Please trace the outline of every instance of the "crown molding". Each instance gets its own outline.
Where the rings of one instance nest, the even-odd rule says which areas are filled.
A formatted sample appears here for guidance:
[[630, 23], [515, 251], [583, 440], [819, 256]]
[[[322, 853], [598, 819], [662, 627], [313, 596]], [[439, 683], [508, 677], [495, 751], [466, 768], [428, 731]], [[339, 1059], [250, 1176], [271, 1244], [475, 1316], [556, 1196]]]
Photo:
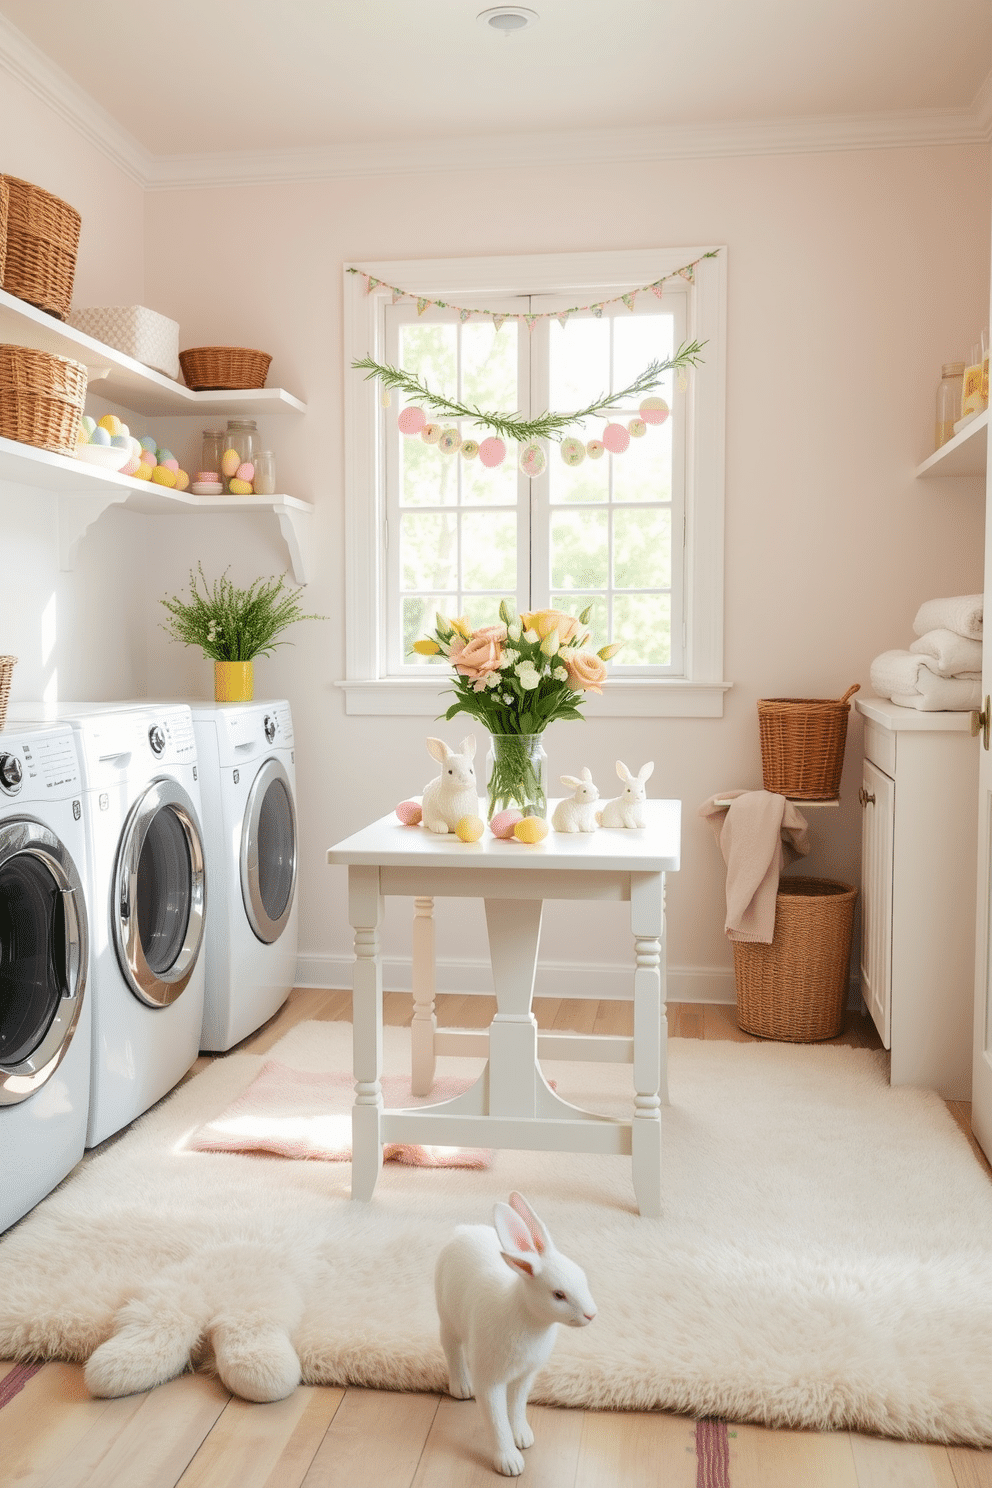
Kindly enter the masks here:
[[436, 174], [504, 168], [556, 168], [575, 164], [638, 163], [667, 160], [811, 153], [987, 143], [992, 139], [992, 72], [986, 79], [970, 107], [896, 112], [631, 128], [346, 144], [285, 150], [153, 155], [4, 17], [0, 16], [0, 65], [144, 190], [156, 191], [286, 183], [400, 174]]

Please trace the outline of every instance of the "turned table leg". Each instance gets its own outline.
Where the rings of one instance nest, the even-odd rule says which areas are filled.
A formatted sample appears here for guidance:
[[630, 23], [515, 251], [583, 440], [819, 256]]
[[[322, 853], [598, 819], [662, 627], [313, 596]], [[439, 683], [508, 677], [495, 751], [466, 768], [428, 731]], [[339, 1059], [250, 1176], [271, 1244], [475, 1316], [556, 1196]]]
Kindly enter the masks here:
[[635, 1095], [631, 1133], [633, 1186], [640, 1214], [648, 1218], [661, 1215], [661, 1126], [660, 1111], [663, 1095], [667, 1103], [665, 1072], [667, 1048], [667, 1016], [662, 997], [664, 954], [664, 882], [662, 874], [631, 874], [631, 927], [635, 942], [633, 1068]]
[[353, 1068], [355, 1079], [355, 1102], [352, 1114], [352, 1199], [371, 1200], [382, 1165], [381, 1115], [383, 1108], [381, 1081], [382, 1059], [382, 983], [379, 933], [383, 915], [383, 902], [380, 892], [379, 871], [376, 867], [352, 866], [349, 870], [349, 920], [355, 935], [355, 957], [353, 988]]
[[435, 925], [433, 917], [433, 897], [418, 897], [414, 899], [415, 915], [412, 932], [412, 988], [413, 1010], [411, 1029], [411, 1089], [414, 1096], [428, 1096], [434, 1080], [436, 1064], [435, 1039], [436, 1026], [435, 1005]]

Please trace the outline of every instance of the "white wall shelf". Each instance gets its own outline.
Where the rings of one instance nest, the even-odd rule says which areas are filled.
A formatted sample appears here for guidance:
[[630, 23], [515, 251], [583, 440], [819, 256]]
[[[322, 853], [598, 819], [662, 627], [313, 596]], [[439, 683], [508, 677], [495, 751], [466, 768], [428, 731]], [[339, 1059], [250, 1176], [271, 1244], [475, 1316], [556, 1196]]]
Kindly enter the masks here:
[[58, 497], [60, 566], [65, 570], [73, 568], [80, 541], [108, 508], [116, 506], [147, 515], [189, 515], [243, 513], [270, 513], [277, 518], [295, 583], [306, 584], [313, 505], [288, 495], [202, 496], [163, 487], [100, 469], [68, 457], [0, 438], [0, 481], [44, 488]]
[[88, 368], [91, 391], [132, 411], [148, 415], [196, 414], [226, 411], [233, 417], [266, 414], [305, 413], [307, 404], [281, 388], [195, 392], [0, 289], [0, 342], [21, 345], [80, 361]]
[[984, 476], [986, 472], [989, 412], [986, 410], [917, 467], [916, 477], [925, 479], [948, 476]]

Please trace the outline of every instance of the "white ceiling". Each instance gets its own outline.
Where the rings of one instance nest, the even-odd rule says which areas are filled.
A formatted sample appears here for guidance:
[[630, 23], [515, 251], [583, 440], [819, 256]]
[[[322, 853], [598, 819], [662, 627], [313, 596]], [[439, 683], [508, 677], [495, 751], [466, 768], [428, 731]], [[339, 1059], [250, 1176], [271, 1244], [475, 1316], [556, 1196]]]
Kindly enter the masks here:
[[469, 137], [534, 136], [547, 132], [636, 131], [758, 123], [976, 110], [980, 99], [987, 128], [992, 60], [992, 0], [527, 0], [541, 14], [537, 26], [504, 39], [475, 20], [489, 0], [0, 0], [0, 14], [113, 118], [151, 158], [397, 145], [408, 160], [412, 141], [431, 142], [434, 154]]

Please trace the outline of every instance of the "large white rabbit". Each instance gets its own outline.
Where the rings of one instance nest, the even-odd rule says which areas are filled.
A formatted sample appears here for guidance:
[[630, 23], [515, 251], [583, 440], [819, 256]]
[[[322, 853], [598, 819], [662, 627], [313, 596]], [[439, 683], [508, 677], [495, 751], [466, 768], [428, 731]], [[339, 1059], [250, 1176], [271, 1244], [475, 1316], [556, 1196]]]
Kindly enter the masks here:
[[560, 776], [561, 782], [573, 790], [573, 797], [562, 799], [556, 806], [552, 819], [553, 830], [560, 832], [591, 832], [596, 830], [597, 821], [594, 806], [600, 794], [592, 779], [590, 768], [583, 766], [580, 778], [569, 775]]
[[441, 1341], [448, 1364], [450, 1393], [461, 1400], [475, 1396], [488, 1430], [494, 1466], [502, 1475], [519, 1476], [525, 1464], [520, 1449], [532, 1446], [534, 1435], [526, 1419], [526, 1402], [534, 1377], [552, 1353], [558, 1324], [585, 1327], [597, 1314], [583, 1269], [557, 1251], [546, 1228], [521, 1195], [513, 1191], [508, 1204], [495, 1203], [493, 1225], [461, 1226], [441, 1251], [434, 1272]]
[[453, 833], [462, 817], [479, 815], [479, 801], [473, 760], [476, 752], [476, 740], [473, 733], [462, 740], [459, 751], [454, 751], [441, 739], [429, 737], [426, 742], [429, 753], [442, 765], [441, 774], [429, 782], [423, 791], [422, 802], [423, 826], [438, 834]]
[[624, 763], [618, 759], [616, 763], [616, 771], [620, 779], [626, 783], [626, 788], [619, 796], [607, 802], [601, 812], [597, 813], [597, 819], [602, 827], [635, 829], [645, 827], [646, 821], [643, 807], [646, 797], [646, 784], [654, 769], [654, 762], [650, 761], [643, 765], [637, 775], [633, 775]]

